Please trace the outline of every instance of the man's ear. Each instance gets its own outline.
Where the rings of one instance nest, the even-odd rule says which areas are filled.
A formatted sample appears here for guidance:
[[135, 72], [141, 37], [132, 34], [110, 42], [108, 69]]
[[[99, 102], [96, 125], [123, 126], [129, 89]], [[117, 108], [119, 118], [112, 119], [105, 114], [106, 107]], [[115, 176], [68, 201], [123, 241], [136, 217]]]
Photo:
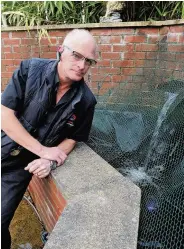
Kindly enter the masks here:
[[60, 60], [62, 52], [63, 52], [64, 48], [61, 44], [57, 49], [57, 59]]
[[58, 48], [58, 52], [62, 53], [64, 49], [64, 48], [61, 44]]

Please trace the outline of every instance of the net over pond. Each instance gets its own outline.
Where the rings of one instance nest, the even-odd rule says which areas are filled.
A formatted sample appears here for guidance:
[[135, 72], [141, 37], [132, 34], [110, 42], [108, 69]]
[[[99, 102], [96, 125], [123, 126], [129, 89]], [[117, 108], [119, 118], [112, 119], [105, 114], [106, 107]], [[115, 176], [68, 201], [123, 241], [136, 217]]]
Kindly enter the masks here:
[[138, 91], [131, 91], [120, 89], [110, 89], [107, 93], [102, 96], [97, 96], [98, 102], [94, 117], [93, 124], [88, 145], [115, 168], [125, 176], [129, 178], [142, 189], [142, 194], [138, 240], [137, 249], [152, 248], [175, 249], [184, 249], [184, 82], [177, 80], [173, 80], [160, 87], [146, 91], [142, 90]]

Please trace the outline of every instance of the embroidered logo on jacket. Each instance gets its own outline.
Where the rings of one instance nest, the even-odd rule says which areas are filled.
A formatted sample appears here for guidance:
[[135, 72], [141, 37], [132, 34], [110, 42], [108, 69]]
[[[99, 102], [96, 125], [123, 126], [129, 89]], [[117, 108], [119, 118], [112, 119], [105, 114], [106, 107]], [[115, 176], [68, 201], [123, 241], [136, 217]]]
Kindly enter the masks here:
[[76, 119], [76, 115], [74, 114], [73, 114], [68, 121], [67, 124], [69, 127], [73, 127], [74, 125], [74, 123]]

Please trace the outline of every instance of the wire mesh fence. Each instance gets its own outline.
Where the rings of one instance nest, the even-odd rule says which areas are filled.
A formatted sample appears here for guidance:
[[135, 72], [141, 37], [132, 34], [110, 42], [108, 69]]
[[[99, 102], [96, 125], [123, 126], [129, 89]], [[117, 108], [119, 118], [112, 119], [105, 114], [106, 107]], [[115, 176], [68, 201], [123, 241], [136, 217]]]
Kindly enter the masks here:
[[142, 193], [139, 228], [137, 249], [153, 248], [172, 249], [184, 249], [184, 82], [181, 80], [171, 80], [166, 84], [149, 91], [132, 91], [121, 89], [110, 89], [103, 95], [97, 95], [98, 102], [95, 113], [89, 141], [88, 145], [115, 168], [125, 176], [129, 178], [142, 189]]

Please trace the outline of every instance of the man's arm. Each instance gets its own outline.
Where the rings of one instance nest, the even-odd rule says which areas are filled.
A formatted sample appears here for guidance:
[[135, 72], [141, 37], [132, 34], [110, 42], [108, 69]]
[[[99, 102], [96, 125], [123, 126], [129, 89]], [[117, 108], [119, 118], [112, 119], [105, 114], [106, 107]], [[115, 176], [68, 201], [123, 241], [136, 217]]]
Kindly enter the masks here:
[[66, 153], [67, 155], [72, 151], [75, 146], [77, 142], [75, 140], [71, 139], [65, 139], [65, 140], [61, 142], [58, 146], [64, 153], [65, 151], [65, 155]]
[[14, 110], [11, 109], [2, 105], [1, 108], [1, 122], [2, 120], [1, 126], [2, 130], [13, 140], [20, 145], [28, 150], [42, 158], [48, 159], [50, 160], [54, 160], [58, 162], [58, 165], [62, 164], [66, 158], [66, 154], [63, 152], [61, 148], [57, 147], [53, 147], [49, 148], [42, 145], [26, 131], [26, 130], [21, 124], [15, 115]]
[[[40, 178], [44, 178], [44, 177], [48, 176], [51, 170], [51, 161], [49, 160], [44, 159], [40, 158], [41, 159], [37, 159], [28, 164], [28, 166], [24, 169], [27, 170], [35, 175]], [[58, 146], [63, 152], [67, 155], [72, 151], [76, 144], [76, 141], [75, 141], [71, 139], [65, 139], [65, 140], [61, 142]], [[63, 162], [64, 164], [64, 161]]]
[[[76, 144], [76, 141], [83, 141], [87, 140], [90, 130], [92, 122], [94, 111], [94, 106], [89, 109], [85, 116], [85, 120], [84, 118], [83, 121], [79, 123], [75, 129], [75, 130], [71, 136], [63, 141], [57, 147], [64, 151], [67, 155], [72, 151]], [[25, 170], [29, 170], [29, 172], [34, 174], [35, 175], [40, 178], [43, 178], [50, 174], [51, 169], [50, 164], [51, 163], [49, 160], [37, 159], [30, 163], [29, 163]]]

